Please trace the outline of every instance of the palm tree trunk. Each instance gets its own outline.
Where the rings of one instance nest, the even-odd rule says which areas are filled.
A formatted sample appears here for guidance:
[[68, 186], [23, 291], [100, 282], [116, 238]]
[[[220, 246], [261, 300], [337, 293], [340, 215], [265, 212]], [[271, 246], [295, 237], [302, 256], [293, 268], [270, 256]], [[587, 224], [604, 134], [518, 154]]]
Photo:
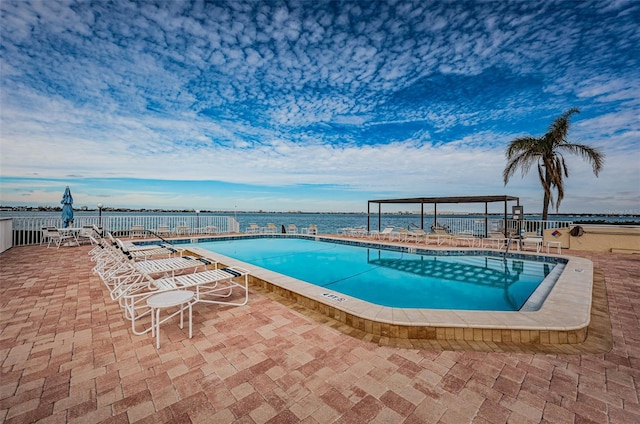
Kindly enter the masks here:
[[543, 182], [543, 190], [546, 184], [550, 190], [544, 190], [543, 206], [542, 215], [542, 220], [545, 221], [548, 219], [548, 212], [549, 206], [551, 199], [551, 192], [550, 181], [551, 177], [547, 165], [545, 168], [545, 182]]
[[550, 199], [549, 195], [545, 193], [543, 201], [542, 220], [545, 221], [547, 220], [548, 216], [548, 211], [550, 200]]

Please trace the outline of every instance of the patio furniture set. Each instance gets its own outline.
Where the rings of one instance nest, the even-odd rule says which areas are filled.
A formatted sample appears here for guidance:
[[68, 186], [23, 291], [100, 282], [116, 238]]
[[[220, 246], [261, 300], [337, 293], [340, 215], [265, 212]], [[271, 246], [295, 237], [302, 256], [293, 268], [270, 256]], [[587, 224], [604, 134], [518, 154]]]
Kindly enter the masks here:
[[427, 234], [423, 229], [417, 228], [410, 230], [399, 227], [389, 226], [381, 230], [367, 231], [365, 227], [343, 228], [338, 231], [338, 235], [343, 235], [348, 237], [365, 238], [390, 241], [423, 243], [427, 245], [432, 244], [439, 246], [446, 244], [452, 246], [505, 249], [510, 245], [515, 245], [516, 249], [522, 251], [532, 249], [539, 253], [546, 247], [546, 252], [550, 254], [550, 249], [555, 247], [557, 253], [561, 254], [561, 242], [553, 240], [545, 241], [542, 237], [535, 234], [526, 234], [522, 236], [505, 237], [502, 233], [489, 233], [487, 237], [479, 237], [468, 231], [453, 233], [441, 228], [435, 228]]
[[192, 228], [187, 225], [178, 225], [173, 228], [169, 226], [162, 225], [154, 229], [148, 229], [141, 225], [132, 225], [129, 231], [129, 238], [142, 238], [158, 236], [165, 237], [195, 235], [219, 234], [219, 229], [214, 226], [208, 226], [196, 228]]

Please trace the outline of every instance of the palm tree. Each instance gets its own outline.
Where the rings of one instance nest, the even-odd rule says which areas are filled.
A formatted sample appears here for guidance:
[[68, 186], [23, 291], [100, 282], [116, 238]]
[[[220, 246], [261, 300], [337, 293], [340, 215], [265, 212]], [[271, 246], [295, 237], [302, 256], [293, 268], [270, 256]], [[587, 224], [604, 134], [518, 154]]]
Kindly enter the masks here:
[[[570, 143], [567, 139], [569, 127], [569, 118], [580, 111], [576, 108], [572, 108], [554, 120], [546, 134], [541, 137], [524, 136], [511, 141], [505, 153], [508, 162], [503, 172], [504, 184], [508, 183], [510, 178], [519, 167], [523, 177], [531, 168], [536, 163], [540, 181], [544, 191], [542, 220], [547, 220], [549, 204], [558, 211], [561, 202], [564, 197], [564, 186], [563, 177], [569, 177], [568, 168], [563, 154], [568, 153], [579, 155], [592, 165], [594, 173], [597, 177], [604, 164], [605, 155], [599, 149], [581, 144]], [[553, 192], [554, 188], [557, 194], [554, 200]]]

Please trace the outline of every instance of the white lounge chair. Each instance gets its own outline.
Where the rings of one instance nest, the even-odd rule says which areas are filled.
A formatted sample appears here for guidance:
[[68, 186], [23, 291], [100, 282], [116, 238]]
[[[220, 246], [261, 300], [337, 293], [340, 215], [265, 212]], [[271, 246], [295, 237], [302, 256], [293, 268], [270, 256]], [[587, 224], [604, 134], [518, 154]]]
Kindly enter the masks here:
[[144, 274], [157, 274], [174, 276], [187, 270], [192, 270], [195, 272], [198, 268], [207, 266], [207, 264], [200, 261], [197, 258], [189, 256], [182, 256], [179, 257], [138, 261], [134, 261], [130, 264], [137, 270]]
[[146, 301], [149, 297], [158, 293], [180, 290], [190, 290], [194, 292], [193, 305], [200, 303], [219, 304], [235, 306], [245, 305], [248, 301], [248, 270], [238, 267], [228, 267], [228, 268], [209, 270], [194, 273], [156, 279], [152, 278], [147, 275], [137, 285], [136, 290], [131, 290], [122, 297], [122, 302], [125, 312], [125, 317], [131, 321], [132, 332], [139, 335], [149, 332], [150, 328], [139, 330], [136, 324], [141, 318], [152, 313]]
[[298, 234], [298, 229], [296, 225], [294, 224], [289, 224], [287, 228], [287, 234]]
[[505, 248], [507, 245], [508, 238], [505, 237], [503, 233], [497, 232], [489, 232], [486, 238], [482, 239], [481, 243], [483, 248], [487, 247], [496, 249], [500, 250]]
[[363, 226], [359, 226], [361, 227], [350, 228], [347, 234], [347, 235], [358, 238], [365, 237], [368, 233], [365, 227]]
[[317, 235], [318, 233], [317, 226], [313, 224], [312, 224], [307, 227], [308, 228], [303, 228], [302, 231], [303, 234], [312, 235]]
[[457, 245], [466, 245], [470, 247], [474, 247], [477, 243], [480, 248], [481, 243], [481, 239], [474, 236], [473, 232], [469, 231], [462, 231], [452, 236], [452, 241]]
[[260, 229], [260, 227], [255, 223], [250, 223], [246, 230], [246, 233], [251, 234], [255, 234], [259, 233]]
[[413, 240], [415, 243], [419, 243], [427, 238], [427, 234], [423, 229], [419, 228], [414, 229], [408, 233], [408, 239], [409, 241]]
[[385, 229], [381, 231], [371, 231], [370, 233], [370, 237], [372, 238], [381, 240], [386, 238], [387, 239], [389, 238], [391, 233], [394, 231], [395, 227], [391, 226], [387, 226], [389, 227], [385, 227]]
[[122, 251], [126, 252], [135, 259], [148, 259], [154, 257], [181, 256], [184, 250], [176, 247], [168, 243], [162, 242], [158, 242], [153, 244], [137, 245], [129, 241], [124, 241], [118, 238], [113, 237], [112, 233], [108, 232], [107, 236], [112, 246], [114, 246]]
[[93, 272], [98, 275], [109, 290], [112, 299], [117, 300], [131, 291], [136, 291], [143, 277], [157, 275], [174, 277], [179, 274], [189, 271], [194, 272], [212, 265], [217, 268], [216, 262], [188, 256], [136, 261], [130, 252], [121, 250], [121, 246], [115, 246], [100, 240], [103, 251], [94, 256], [95, 265]]
[[447, 242], [451, 245], [452, 236], [446, 229], [438, 227], [432, 227], [432, 232], [428, 234], [427, 233], [426, 244], [429, 244], [431, 240], [435, 241], [437, 245], [441, 245]]
[[406, 229], [401, 227], [396, 229], [397, 230], [392, 232], [388, 234], [389, 240], [390, 241], [397, 241], [404, 242], [408, 240], [409, 236], [409, 231]]

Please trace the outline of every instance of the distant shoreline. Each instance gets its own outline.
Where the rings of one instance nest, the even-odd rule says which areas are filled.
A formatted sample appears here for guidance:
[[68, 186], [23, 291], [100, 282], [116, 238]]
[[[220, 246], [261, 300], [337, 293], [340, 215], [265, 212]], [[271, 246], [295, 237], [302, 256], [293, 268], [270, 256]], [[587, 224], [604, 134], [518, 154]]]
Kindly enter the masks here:
[[[255, 211], [225, 210], [201, 210], [197, 211], [193, 209], [172, 210], [170, 209], [150, 209], [142, 208], [138, 209], [122, 208], [103, 208], [101, 213], [159, 213], [163, 214], [172, 213], [184, 214], [182, 213], [219, 214], [291, 214], [310, 215], [314, 214], [323, 215], [367, 215], [367, 212], [336, 212], [338, 211], [324, 212], [284, 211], [269, 211], [259, 210]], [[640, 214], [628, 213], [557, 213], [548, 215], [551, 220], [555, 217], [611, 217], [635, 219], [636, 218], [640, 219]], [[43, 213], [52, 213], [61, 212], [61, 207], [34, 207], [20, 206], [16, 207], [4, 206], [0, 206], [0, 212]], [[465, 212], [439, 211], [437, 215], [458, 216], [474, 216], [483, 215], [483, 213], [477, 212]], [[383, 215], [420, 216], [420, 212], [404, 211], [396, 212], [383, 212]], [[77, 212], [100, 212], [97, 208], [73, 208]], [[487, 214], [489, 216], [503, 216], [503, 212], [495, 212]], [[425, 216], [430, 216], [435, 214], [432, 210], [423, 212]], [[526, 213], [525, 216], [540, 216], [540, 213]], [[370, 215], [377, 215], [377, 212], [373, 211]], [[590, 223], [595, 223], [599, 221], [587, 221]], [[609, 223], [604, 220], [603, 223]]]

